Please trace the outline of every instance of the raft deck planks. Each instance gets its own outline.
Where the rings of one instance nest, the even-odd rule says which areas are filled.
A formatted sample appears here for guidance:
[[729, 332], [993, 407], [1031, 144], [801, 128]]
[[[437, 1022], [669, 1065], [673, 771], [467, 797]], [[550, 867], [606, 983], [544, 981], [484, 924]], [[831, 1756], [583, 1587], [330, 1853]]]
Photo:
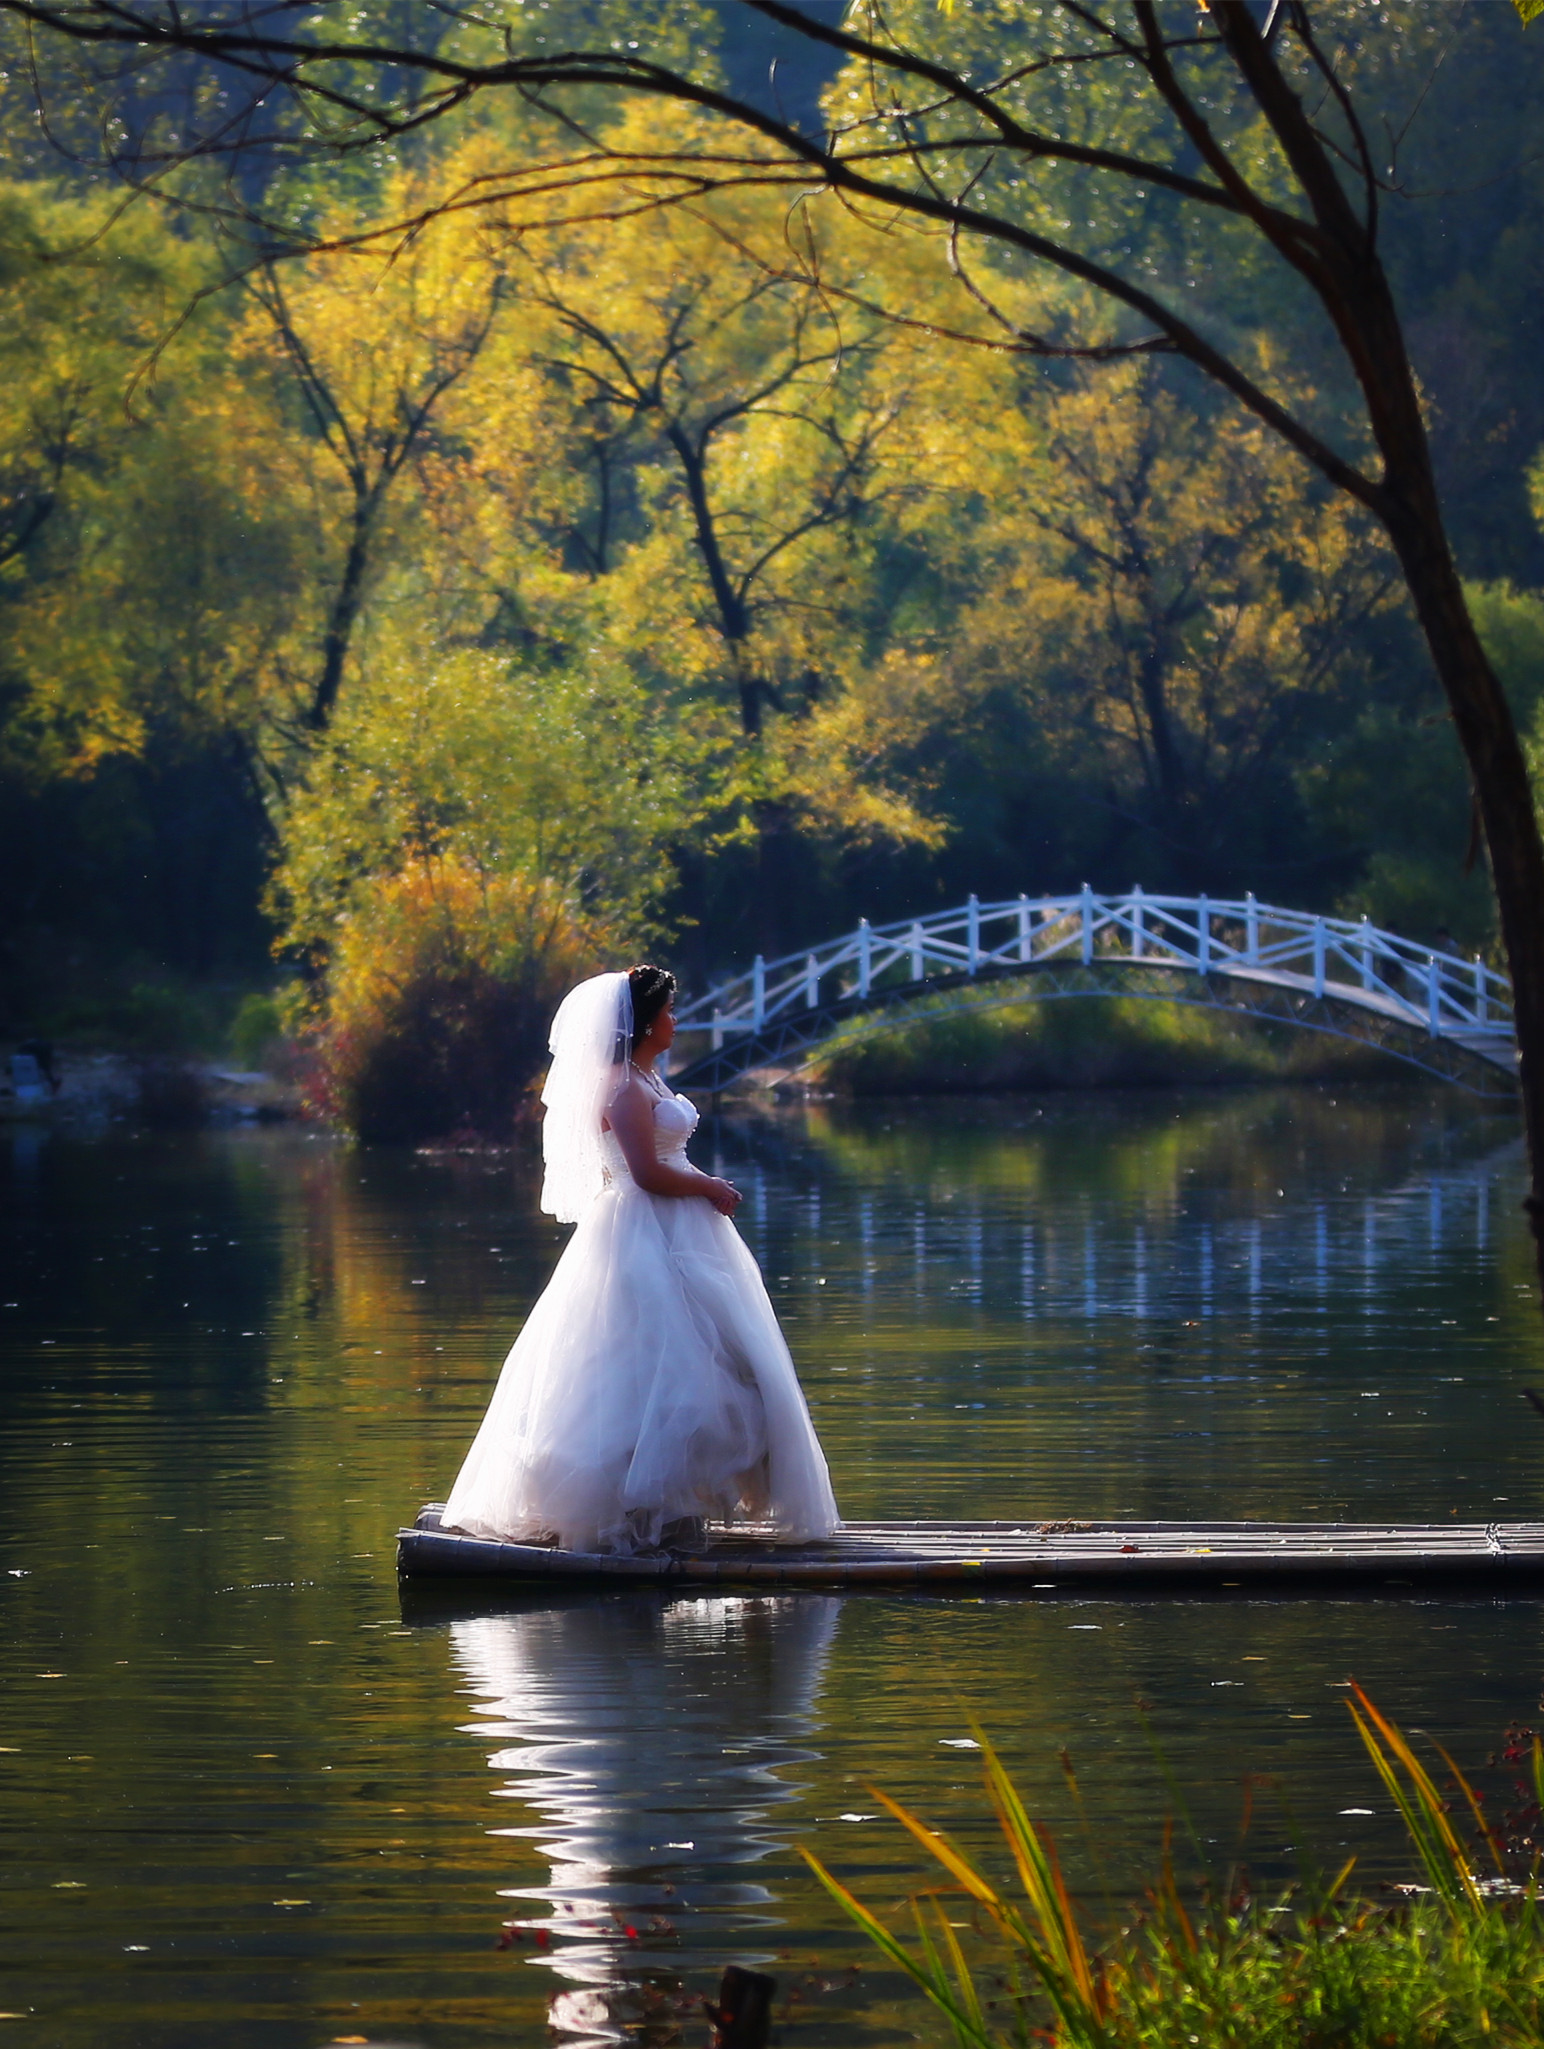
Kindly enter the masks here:
[[675, 1585], [734, 1583], [832, 1587], [1011, 1584], [1022, 1586], [1275, 1583], [1305, 1581], [1544, 1580], [1544, 1523], [1419, 1525], [1222, 1522], [1040, 1522], [856, 1521], [824, 1544], [775, 1545], [749, 1525], [719, 1531], [704, 1548], [648, 1556], [610, 1557], [454, 1535], [440, 1529], [439, 1505], [430, 1505], [398, 1537], [398, 1568], [404, 1577], [491, 1577], [524, 1581], [665, 1582]]

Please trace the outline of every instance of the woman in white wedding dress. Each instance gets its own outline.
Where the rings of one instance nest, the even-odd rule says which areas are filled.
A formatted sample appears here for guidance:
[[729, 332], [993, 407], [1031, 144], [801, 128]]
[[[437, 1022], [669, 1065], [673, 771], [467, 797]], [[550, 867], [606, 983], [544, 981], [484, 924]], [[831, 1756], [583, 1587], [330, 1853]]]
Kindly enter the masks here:
[[445, 1505], [441, 1527], [491, 1539], [550, 1542], [575, 1551], [622, 1553], [683, 1539], [702, 1520], [753, 1519], [781, 1542], [820, 1540], [840, 1527], [826, 1466], [790, 1357], [754, 1259], [731, 1221], [740, 1199], [732, 1184], [694, 1168], [685, 1152], [698, 1112], [657, 1077], [654, 1061], [674, 1041], [674, 977], [656, 967], [596, 976], [569, 993], [554, 1019], [545, 1101], [543, 1209], [578, 1226], [509, 1355], [486, 1415]]

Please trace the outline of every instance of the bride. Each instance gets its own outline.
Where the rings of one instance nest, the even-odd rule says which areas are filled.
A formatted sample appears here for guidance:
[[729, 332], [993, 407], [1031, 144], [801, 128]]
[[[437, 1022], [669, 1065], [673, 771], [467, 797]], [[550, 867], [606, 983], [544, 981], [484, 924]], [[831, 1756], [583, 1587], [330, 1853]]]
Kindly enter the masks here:
[[655, 1074], [655, 1061], [673, 1042], [675, 978], [657, 967], [642, 966], [586, 980], [566, 996], [551, 1026], [552, 1063], [545, 1086], [543, 1209], [578, 1226], [508, 1356], [490, 1406], [444, 1507], [441, 1527], [484, 1538], [550, 1542], [575, 1551], [623, 1553], [683, 1539], [701, 1519], [753, 1518], [780, 1542], [822, 1539], [840, 1527], [827, 1470], [790, 1357], [754, 1259], [730, 1221], [741, 1198], [732, 1184], [692, 1167], [685, 1150], [699, 1113]]

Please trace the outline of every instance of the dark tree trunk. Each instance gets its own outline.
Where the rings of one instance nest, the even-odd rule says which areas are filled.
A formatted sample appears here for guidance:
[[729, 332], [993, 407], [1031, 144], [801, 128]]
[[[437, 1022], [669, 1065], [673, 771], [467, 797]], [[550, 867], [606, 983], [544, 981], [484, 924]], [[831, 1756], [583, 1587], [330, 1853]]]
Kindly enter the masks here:
[[1508, 703], [1469, 612], [1428, 472], [1409, 494], [1393, 486], [1385, 524], [1398, 555], [1470, 769], [1487, 848], [1512, 987], [1522, 1102], [1530, 1165], [1530, 1192], [1525, 1202], [1534, 1236], [1536, 1264], [1544, 1287], [1544, 853], [1527, 765]]
[[[1544, 851], [1527, 768], [1509, 704], [1484, 650], [1467, 604], [1444, 522], [1424, 419], [1399, 312], [1377, 248], [1377, 194], [1364, 179], [1363, 216], [1359, 217], [1341, 173], [1356, 176], [1352, 159], [1334, 162], [1243, 0], [1217, 0], [1213, 16], [1244, 81], [1269, 122], [1312, 209], [1319, 246], [1296, 259], [1332, 321], [1360, 389], [1383, 466], [1381, 479], [1330, 477], [1362, 500], [1380, 521], [1393, 543], [1470, 771], [1488, 850], [1512, 989], [1522, 1103], [1530, 1166], [1529, 1214], [1540, 1281], [1544, 1287]], [[1306, 10], [1298, 10], [1304, 48], [1313, 47]]]
[[356, 499], [349, 544], [338, 591], [330, 607], [324, 639], [321, 669], [307, 720], [312, 729], [322, 731], [328, 726], [339, 692], [353, 631], [361, 606], [374, 510], [370, 497]]
[[1165, 814], [1177, 819], [1184, 810], [1188, 793], [1184, 770], [1177, 747], [1167, 699], [1166, 682], [1169, 652], [1162, 642], [1158, 628], [1150, 627], [1137, 659], [1137, 685], [1148, 727], [1149, 741], [1156, 774], [1159, 801]]
[[[754, 746], [760, 743], [766, 687], [753, 666], [749, 651], [751, 616], [743, 596], [736, 588], [722, 550], [707, 486], [705, 450], [695, 446], [678, 423], [670, 423], [665, 433], [680, 462], [693, 515], [695, 536], [713, 594], [735, 688], [743, 737]], [[781, 950], [781, 892], [778, 882], [779, 853], [788, 822], [786, 806], [764, 802], [755, 806], [756, 848], [756, 924], [758, 948], [771, 956]]]
[[729, 652], [739, 702], [742, 730], [747, 738], [756, 739], [761, 729], [762, 689], [749, 664], [747, 650], [751, 620], [743, 597], [736, 589], [723, 554], [707, 488], [705, 452], [695, 447], [678, 423], [671, 422], [665, 433], [681, 464], [693, 516], [695, 536], [719, 616], [720, 630]]

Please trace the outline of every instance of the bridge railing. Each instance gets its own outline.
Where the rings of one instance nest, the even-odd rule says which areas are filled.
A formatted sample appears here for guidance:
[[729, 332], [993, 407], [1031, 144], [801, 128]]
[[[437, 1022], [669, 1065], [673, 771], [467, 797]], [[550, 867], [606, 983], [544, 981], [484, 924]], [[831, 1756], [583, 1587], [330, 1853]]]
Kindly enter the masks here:
[[1240, 900], [1150, 895], [1137, 888], [1124, 895], [1102, 895], [1086, 887], [1075, 895], [967, 903], [926, 917], [872, 925], [868, 921], [812, 950], [763, 960], [679, 1007], [680, 1029], [709, 1032], [715, 1051], [732, 1035], [758, 1031], [801, 1010], [814, 1012], [830, 1001], [893, 994], [941, 976], [964, 977], [1053, 966], [1122, 961], [1198, 975], [1227, 974], [1350, 1001], [1440, 1036], [1509, 1037], [1513, 1027], [1509, 984], [1482, 961], [1427, 948], [1369, 923], [1304, 913], [1258, 902], [1252, 894]]

